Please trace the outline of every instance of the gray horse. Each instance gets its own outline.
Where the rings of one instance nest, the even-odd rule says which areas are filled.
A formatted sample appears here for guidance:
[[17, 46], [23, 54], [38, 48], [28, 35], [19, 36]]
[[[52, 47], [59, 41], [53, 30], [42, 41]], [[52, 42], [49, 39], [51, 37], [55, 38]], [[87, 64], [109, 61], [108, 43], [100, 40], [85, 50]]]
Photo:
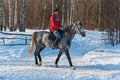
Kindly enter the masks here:
[[[32, 36], [30, 44], [29, 53], [31, 55], [33, 51], [34, 46], [34, 42], [36, 47], [34, 54], [35, 58], [35, 64], [41, 66], [42, 62], [41, 56], [40, 53], [45, 47], [53, 48], [56, 49], [60, 49], [59, 53], [55, 62], [56, 67], [58, 67], [58, 63], [59, 59], [63, 53], [64, 51], [66, 55], [70, 65], [70, 67], [74, 68], [72, 64], [71, 59], [69, 53], [69, 49], [71, 45], [72, 40], [74, 37], [76, 33], [77, 33], [83, 36], [84, 38], [86, 35], [86, 34], [83, 27], [82, 28], [82, 24], [79, 22], [75, 22], [75, 23], [71, 25], [66, 27], [63, 31], [62, 35], [62, 39], [58, 42], [58, 46], [55, 48], [53, 46], [55, 39], [56, 39], [54, 35], [50, 32], [46, 31], [34, 32]], [[39, 58], [39, 63], [38, 61]]]

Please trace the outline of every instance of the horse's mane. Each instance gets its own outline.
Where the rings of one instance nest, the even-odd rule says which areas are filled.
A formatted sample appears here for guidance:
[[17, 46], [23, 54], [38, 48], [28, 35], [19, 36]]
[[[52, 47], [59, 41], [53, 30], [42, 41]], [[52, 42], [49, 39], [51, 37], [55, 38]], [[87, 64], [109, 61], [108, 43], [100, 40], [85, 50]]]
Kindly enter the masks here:
[[74, 25], [72, 24], [73, 25], [68, 25], [64, 30], [64, 32], [69, 32], [70, 28]]

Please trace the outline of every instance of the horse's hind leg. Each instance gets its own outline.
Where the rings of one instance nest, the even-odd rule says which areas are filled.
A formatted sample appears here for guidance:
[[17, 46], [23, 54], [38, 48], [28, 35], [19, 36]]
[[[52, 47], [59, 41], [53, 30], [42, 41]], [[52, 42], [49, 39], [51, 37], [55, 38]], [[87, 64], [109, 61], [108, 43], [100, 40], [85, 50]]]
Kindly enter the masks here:
[[41, 66], [42, 65], [42, 61], [40, 53], [38, 55], [39, 61], [38, 65]]
[[43, 47], [39, 49], [38, 54], [39, 61], [38, 65], [41, 66], [42, 64], [42, 59], [40, 53], [44, 48], [45, 47]]
[[38, 65], [38, 58], [37, 60], [38, 54], [38, 49], [36, 48], [34, 53], [35, 59], [35, 64]]
[[56, 67], [58, 67], [58, 63], [59, 59], [61, 56], [63, 52], [63, 50], [60, 50], [55, 62]]
[[[35, 64], [41, 66], [42, 62], [42, 61], [41, 57], [40, 52], [45, 48], [43, 47], [40, 48], [36, 47], [34, 55], [35, 57]], [[38, 64], [38, 60], [39, 58], [39, 62]]]

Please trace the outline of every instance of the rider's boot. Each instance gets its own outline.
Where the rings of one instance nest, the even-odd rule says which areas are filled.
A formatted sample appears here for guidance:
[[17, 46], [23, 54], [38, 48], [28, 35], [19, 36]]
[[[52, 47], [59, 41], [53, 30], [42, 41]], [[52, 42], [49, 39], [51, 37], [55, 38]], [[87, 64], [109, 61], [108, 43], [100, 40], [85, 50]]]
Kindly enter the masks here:
[[53, 45], [55, 49], [56, 48], [58, 47], [58, 41], [60, 40], [56, 39]]

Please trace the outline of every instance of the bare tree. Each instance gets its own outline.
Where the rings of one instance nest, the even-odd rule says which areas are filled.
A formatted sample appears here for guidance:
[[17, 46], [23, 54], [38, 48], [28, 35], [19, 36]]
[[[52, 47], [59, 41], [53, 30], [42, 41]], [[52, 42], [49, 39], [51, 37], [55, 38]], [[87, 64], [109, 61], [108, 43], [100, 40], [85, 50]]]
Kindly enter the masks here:
[[70, 4], [71, 6], [70, 0], [67, 0], [67, 25], [71, 24], [70, 23]]
[[101, 18], [101, 0], [99, 0], [99, 14], [98, 25], [98, 30], [100, 28]]
[[13, 31], [14, 22], [14, 18], [13, 7], [13, 0], [8, 0], [9, 6], [9, 25], [10, 31]]
[[[73, 21], [77, 21], [80, 20], [87, 30], [88, 29], [94, 29], [98, 28], [102, 30], [103, 30], [109, 26], [111, 23], [113, 27], [117, 27], [120, 26], [120, 22], [119, 24], [120, 18], [120, 0], [26, 0], [23, 2], [25, 0], [8, 0], [3, 0], [5, 9], [4, 8], [5, 12], [6, 26], [10, 25], [10, 26], [9, 27], [10, 29], [14, 26], [16, 29], [17, 24], [15, 23], [18, 23], [20, 30], [24, 30], [25, 27], [30, 28], [40, 29], [43, 28], [48, 28], [49, 24], [49, 18], [55, 7], [59, 7], [59, 16], [61, 21], [63, 25], [70, 25]], [[12, 9], [14, 6], [14, 11], [11, 13], [10, 8], [9, 6], [8, 8], [8, 3], [7, 1], [11, 2], [14, 1], [15, 3], [14, 5], [12, 2]], [[26, 6], [22, 4], [26, 2], [27, 1], [27, 11], [25, 7], [24, 9], [23, 6]], [[13, 14], [15, 18], [11, 19], [10, 15], [13, 16], [10, 14]], [[12, 20], [14, 20], [13, 23], [15, 24], [12, 26], [10, 24], [11, 24]], [[17, 6], [18, 5], [18, 15], [17, 12]], [[26, 22], [26, 24], [23, 28], [23, 23], [24, 25]], [[26, 15], [24, 16], [21, 15], [25, 14], [26, 12]], [[18, 22], [15, 21], [17, 21], [16, 19], [18, 18]], [[25, 19], [27, 20], [25, 21], [24, 19]], [[17, 5], [17, 2], [18, 1], [18, 3]], [[62, 9], [61, 7], [62, 4]], [[9, 10], [9, 15], [8, 13]], [[33, 5], [34, 3], [34, 7]], [[20, 12], [20, 16], [19, 14]], [[25, 18], [23, 17], [27, 17]], [[19, 16], [16, 16], [17, 15]]]
[[4, 23], [3, 15], [4, 17], [3, 11], [4, 13], [3, 6], [3, 0], [0, 0], [0, 31], [4, 30], [3, 29], [3, 21]]
[[63, 0], [62, 11], [62, 26], [64, 24], [64, 20], [65, 14], [65, 0]]
[[15, 7], [14, 20], [14, 30], [16, 30], [18, 25], [18, 0], [15, 0]]
[[3, 27], [4, 29], [2, 30], [6, 31], [6, 22], [4, 9], [4, 5], [2, 6], [3, 12], [2, 10], [3, 18]]
[[20, 31], [21, 31], [25, 32], [26, 24], [26, 0], [22, 0], [22, 5], [21, 3], [22, 7], [21, 5], [20, 18]]
[[71, 1], [70, 5], [71, 3], [70, 11], [70, 26], [73, 22], [74, 12], [75, 4], [75, 0], [71, 0]]
[[52, 14], [54, 10], [54, 0], [52, 0]]
[[44, 29], [45, 23], [46, 11], [47, 0], [44, 0], [44, 7], [43, 20], [42, 25], [42, 29]]

